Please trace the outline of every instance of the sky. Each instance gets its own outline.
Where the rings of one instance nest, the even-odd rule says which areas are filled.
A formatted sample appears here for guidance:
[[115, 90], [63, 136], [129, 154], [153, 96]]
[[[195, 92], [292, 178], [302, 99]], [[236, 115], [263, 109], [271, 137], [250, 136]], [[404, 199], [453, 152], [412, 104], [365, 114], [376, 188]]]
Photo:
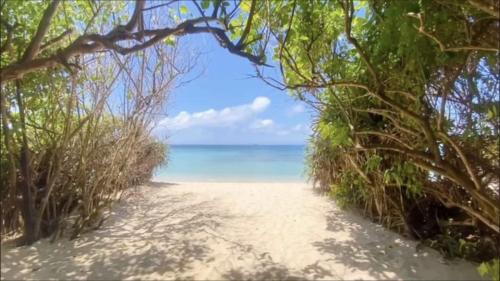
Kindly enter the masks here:
[[197, 35], [189, 40], [189, 47], [203, 51], [193, 75], [203, 73], [198, 78], [174, 90], [169, 97], [165, 110], [166, 116], [159, 119], [153, 131], [156, 136], [166, 140], [170, 144], [277, 144], [305, 144], [311, 131], [310, 127], [312, 111], [306, 104], [296, 100], [286, 92], [273, 88], [257, 78], [248, 77], [255, 73], [254, 66], [244, 58], [231, 54], [208, 35]]

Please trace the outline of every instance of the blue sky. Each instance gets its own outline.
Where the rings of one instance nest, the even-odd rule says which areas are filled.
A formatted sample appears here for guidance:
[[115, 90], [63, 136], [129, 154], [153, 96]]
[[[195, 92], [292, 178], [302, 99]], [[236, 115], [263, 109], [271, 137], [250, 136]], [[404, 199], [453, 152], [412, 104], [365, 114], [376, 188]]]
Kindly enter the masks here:
[[203, 74], [195, 80], [175, 90], [170, 96], [165, 109], [167, 116], [159, 119], [153, 133], [162, 138], [166, 138], [168, 143], [173, 144], [305, 144], [310, 133], [310, 126], [312, 111], [304, 103], [297, 101], [286, 92], [275, 89], [256, 78], [248, 78], [256, 72], [251, 63], [243, 58], [236, 56], [219, 46], [217, 42], [208, 35], [198, 35], [187, 40], [190, 47], [203, 51], [195, 73], [203, 69]]

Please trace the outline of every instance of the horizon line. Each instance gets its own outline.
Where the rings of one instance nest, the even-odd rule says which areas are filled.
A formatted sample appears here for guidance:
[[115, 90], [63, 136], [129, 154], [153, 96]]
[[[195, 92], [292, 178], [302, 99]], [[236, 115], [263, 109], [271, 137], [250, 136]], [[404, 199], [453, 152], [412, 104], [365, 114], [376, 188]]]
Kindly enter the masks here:
[[307, 143], [299, 144], [237, 144], [239, 143], [233, 144], [210, 144], [190, 143], [185, 143], [181, 144], [177, 143], [172, 143], [167, 145], [184, 145], [189, 146], [187, 145], [195, 146], [193, 145], [204, 146], [232, 146], [236, 145], [245, 146], [286, 146], [284, 145], [293, 146], [305, 146], [306, 144]]

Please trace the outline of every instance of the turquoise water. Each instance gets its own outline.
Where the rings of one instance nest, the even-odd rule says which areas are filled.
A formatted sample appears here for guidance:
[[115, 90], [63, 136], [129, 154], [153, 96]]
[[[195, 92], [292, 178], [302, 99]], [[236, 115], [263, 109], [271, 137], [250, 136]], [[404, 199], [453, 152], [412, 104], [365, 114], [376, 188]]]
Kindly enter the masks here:
[[168, 164], [157, 169], [153, 180], [162, 181], [257, 181], [288, 181], [292, 182], [305, 181], [304, 170], [304, 146], [284, 145], [174, 145], [169, 148]]

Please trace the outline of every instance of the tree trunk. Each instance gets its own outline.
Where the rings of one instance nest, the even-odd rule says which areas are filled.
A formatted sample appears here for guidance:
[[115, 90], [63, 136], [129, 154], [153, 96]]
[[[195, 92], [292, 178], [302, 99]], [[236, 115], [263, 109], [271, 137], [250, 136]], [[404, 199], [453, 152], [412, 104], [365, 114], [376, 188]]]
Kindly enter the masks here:
[[21, 177], [20, 184], [20, 192], [22, 199], [20, 203], [19, 202], [24, 225], [23, 243], [29, 245], [36, 241], [38, 239], [38, 235], [35, 230], [35, 224], [36, 212], [34, 206], [34, 199], [31, 190], [31, 174], [29, 158], [29, 150], [26, 132], [25, 114], [22, 97], [20, 91], [20, 83], [18, 79], [16, 82], [16, 97], [18, 104], [21, 125], [22, 139], [20, 166]]

